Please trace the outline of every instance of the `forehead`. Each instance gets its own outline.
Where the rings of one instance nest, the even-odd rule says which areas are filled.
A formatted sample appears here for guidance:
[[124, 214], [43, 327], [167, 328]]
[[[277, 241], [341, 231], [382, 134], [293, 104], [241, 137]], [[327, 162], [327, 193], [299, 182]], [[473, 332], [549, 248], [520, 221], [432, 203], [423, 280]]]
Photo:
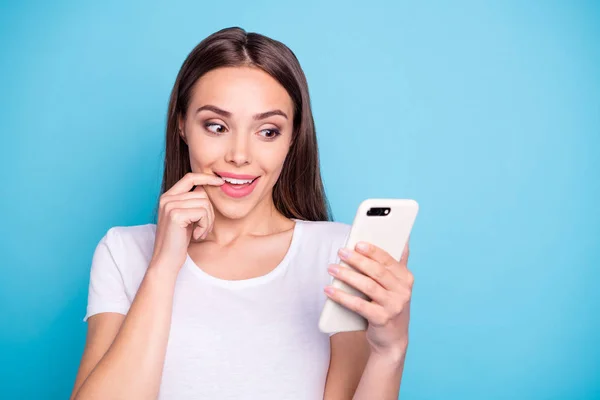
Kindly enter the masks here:
[[236, 114], [242, 115], [246, 114], [250, 115], [274, 109], [281, 109], [291, 117], [293, 110], [292, 100], [283, 86], [267, 73], [256, 67], [225, 67], [212, 70], [201, 77], [194, 86], [190, 106], [197, 107], [208, 104], [214, 105]]

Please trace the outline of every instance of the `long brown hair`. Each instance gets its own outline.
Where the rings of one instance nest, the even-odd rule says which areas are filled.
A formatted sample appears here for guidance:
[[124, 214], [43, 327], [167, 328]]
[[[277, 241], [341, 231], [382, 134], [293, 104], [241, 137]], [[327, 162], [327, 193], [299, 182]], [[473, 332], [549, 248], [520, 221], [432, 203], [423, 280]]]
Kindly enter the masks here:
[[[259, 68], [269, 74], [283, 86], [291, 97], [294, 107], [292, 144], [284, 162], [280, 176], [273, 189], [273, 199], [275, 207], [286, 217], [313, 221], [330, 220], [331, 212], [325, 193], [320, 172], [317, 140], [306, 78], [294, 53], [282, 43], [257, 33], [249, 33], [238, 27], [230, 27], [212, 34], [199, 43], [186, 58], [178, 74], [170, 96], [167, 119], [164, 167], [161, 195], [168, 190], [187, 173], [191, 171], [188, 146], [178, 132], [178, 116], [185, 118], [194, 85], [200, 77], [211, 70], [222, 67], [251, 66]], [[158, 215], [155, 209], [155, 220]]]

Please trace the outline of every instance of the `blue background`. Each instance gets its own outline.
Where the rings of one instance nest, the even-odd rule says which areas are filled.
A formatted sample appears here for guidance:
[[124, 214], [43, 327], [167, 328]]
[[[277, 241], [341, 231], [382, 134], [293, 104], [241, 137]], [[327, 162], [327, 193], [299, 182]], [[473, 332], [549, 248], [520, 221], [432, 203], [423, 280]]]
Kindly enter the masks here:
[[600, 399], [600, 212], [600, 3], [580, 1], [424, 2], [245, 2], [154, 1], [134, 2], [3, 2], [0, 9], [1, 166], [0, 397], [7, 399], [64, 399], [70, 394], [85, 339], [84, 317], [91, 256], [98, 241], [110, 226], [149, 223], [160, 186], [164, 125], [169, 92], [183, 59], [200, 40], [220, 28], [236, 25], [281, 40], [296, 53], [307, 75], [318, 133], [325, 184], [336, 219], [350, 224], [359, 201], [368, 197], [405, 197], [417, 199], [422, 207], [412, 236], [410, 267], [416, 275], [410, 345], [401, 392], [403, 399]]

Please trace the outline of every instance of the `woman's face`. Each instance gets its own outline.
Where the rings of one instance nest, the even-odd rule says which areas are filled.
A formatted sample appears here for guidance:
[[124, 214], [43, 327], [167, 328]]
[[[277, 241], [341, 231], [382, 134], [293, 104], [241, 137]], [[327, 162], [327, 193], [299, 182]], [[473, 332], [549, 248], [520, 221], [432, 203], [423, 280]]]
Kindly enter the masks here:
[[216, 211], [228, 218], [235, 219], [243, 217], [258, 205], [272, 202], [272, 190], [281, 172], [283, 164], [291, 144], [293, 125], [293, 102], [285, 89], [271, 76], [258, 68], [246, 67], [228, 67], [213, 70], [202, 76], [194, 86], [185, 121], [180, 120], [179, 126], [188, 144], [192, 171], [217, 175], [225, 179], [226, 183], [222, 187], [206, 186], [205, 189]]

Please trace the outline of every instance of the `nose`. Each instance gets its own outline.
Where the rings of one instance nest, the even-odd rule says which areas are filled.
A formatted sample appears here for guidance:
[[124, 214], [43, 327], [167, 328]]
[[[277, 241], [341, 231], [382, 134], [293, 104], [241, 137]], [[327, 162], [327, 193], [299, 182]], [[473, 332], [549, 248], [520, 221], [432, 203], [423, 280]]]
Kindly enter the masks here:
[[227, 162], [238, 167], [251, 163], [250, 150], [249, 135], [239, 132], [237, 132], [230, 136], [229, 148], [226, 154], [226, 162]]

